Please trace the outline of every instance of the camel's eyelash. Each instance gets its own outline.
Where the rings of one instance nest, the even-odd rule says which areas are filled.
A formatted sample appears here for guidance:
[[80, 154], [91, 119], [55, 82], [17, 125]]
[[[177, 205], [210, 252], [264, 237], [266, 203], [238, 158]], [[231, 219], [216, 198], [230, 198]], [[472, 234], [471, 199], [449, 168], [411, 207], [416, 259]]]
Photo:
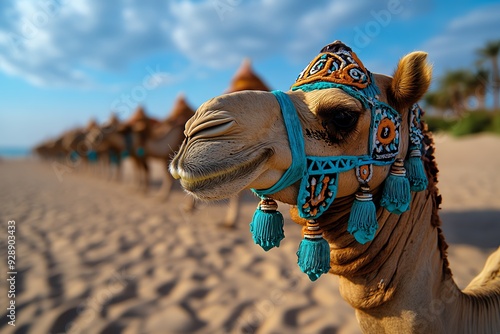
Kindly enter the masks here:
[[333, 108], [327, 107], [329, 108], [321, 108], [317, 111], [322, 126], [326, 131], [329, 141], [333, 144], [338, 144], [350, 138], [358, 133], [357, 126], [361, 114], [358, 111], [343, 107]]
[[339, 143], [349, 140], [352, 138], [355, 138], [359, 133], [359, 131], [357, 127], [356, 126], [351, 129], [352, 130], [346, 131], [339, 130], [337, 133], [337, 139]]
[[339, 144], [357, 136], [359, 133], [359, 131], [355, 125], [351, 128], [347, 130], [335, 127], [328, 127], [324, 125], [322, 126], [325, 128], [328, 139], [331, 144]]

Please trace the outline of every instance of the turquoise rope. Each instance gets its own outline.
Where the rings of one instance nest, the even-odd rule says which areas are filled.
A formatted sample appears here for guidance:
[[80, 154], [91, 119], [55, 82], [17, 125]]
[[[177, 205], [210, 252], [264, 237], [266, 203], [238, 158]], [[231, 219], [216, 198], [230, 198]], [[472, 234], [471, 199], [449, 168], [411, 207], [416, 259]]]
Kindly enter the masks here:
[[302, 178], [306, 170], [306, 161], [305, 148], [301, 124], [296, 111], [294, 105], [287, 94], [281, 91], [272, 91], [280, 106], [288, 136], [289, 145], [292, 157], [292, 162], [290, 166], [277, 183], [267, 189], [257, 190], [259, 189], [252, 189], [252, 191], [260, 197], [270, 194], [273, 194], [286, 188], [293, 184]]

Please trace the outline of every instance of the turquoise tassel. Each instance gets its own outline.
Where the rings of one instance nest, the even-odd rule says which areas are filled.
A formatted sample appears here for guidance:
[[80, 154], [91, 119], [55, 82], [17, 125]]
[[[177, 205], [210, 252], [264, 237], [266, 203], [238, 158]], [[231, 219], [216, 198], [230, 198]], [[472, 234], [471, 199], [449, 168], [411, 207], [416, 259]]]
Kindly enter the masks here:
[[251, 223], [250, 224], [250, 229], [254, 242], [262, 247], [266, 251], [267, 251], [274, 247], [279, 247], [281, 240], [285, 237], [283, 228], [284, 222], [282, 214], [277, 209], [278, 205], [273, 199], [262, 199], [255, 212]]
[[412, 149], [410, 152], [410, 157], [405, 163], [405, 167], [408, 179], [410, 183], [410, 190], [416, 192], [422, 191], [426, 189], [428, 185], [428, 181], [421, 157], [421, 153], [419, 149]]
[[78, 153], [75, 151], [71, 151], [70, 155], [70, 159], [73, 163], [74, 162], [78, 161], [80, 157]]
[[90, 150], [89, 152], [88, 150], [87, 157], [90, 162], [97, 162], [98, 158], [98, 155], [96, 151], [94, 150]]
[[390, 176], [386, 179], [381, 201], [380, 205], [386, 208], [390, 213], [400, 214], [408, 210], [410, 206], [411, 197], [409, 180], [406, 177], [406, 173], [404, 167], [404, 163], [402, 159], [397, 159], [391, 168]]
[[143, 147], [139, 147], [138, 149], [137, 147], [136, 153], [138, 157], [144, 157], [145, 155], [145, 151]]
[[304, 234], [304, 238], [300, 244], [297, 252], [298, 262], [297, 262], [302, 272], [306, 273], [311, 281], [315, 281], [323, 274], [328, 272], [330, 268], [330, 250], [328, 242], [322, 237], [322, 233], [317, 222], [313, 221], [309, 221], [307, 224], [307, 230]]
[[361, 245], [373, 240], [378, 228], [378, 224], [376, 214], [376, 207], [372, 200], [372, 195], [369, 191], [369, 187], [362, 186], [361, 191], [357, 193], [351, 211], [348, 222], [347, 231], [354, 236], [354, 237]]
[[128, 157], [129, 155], [129, 151], [127, 150], [123, 150], [121, 153], [121, 157], [124, 158]]

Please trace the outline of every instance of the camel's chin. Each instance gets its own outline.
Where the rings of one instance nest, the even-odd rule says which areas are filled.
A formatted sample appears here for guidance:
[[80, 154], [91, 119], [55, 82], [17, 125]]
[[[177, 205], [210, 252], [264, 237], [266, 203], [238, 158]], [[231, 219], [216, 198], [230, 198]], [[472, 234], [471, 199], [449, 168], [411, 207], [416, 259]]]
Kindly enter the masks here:
[[212, 185], [208, 183], [202, 184], [195, 183], [191, 182], [186, 182], [181, 180], [181, 184], [184, 189], [191, 195], [200, 200], [205, 201], [215, 201], [227, 199], [237, 194], [244, 189], [244, 186], [236, 185], [232, 184], [216, 185]]
[[212, 178], [208, 178], [196, 181], [197, 180], [190, 180], [180, 179], [181, 185], [188, 193], [197, 198], [204, 201], [213, 201], [226, 199], [231, 197], [248, 187], [253, 179], [248, 175], [244, 178], [237, 178], [230, 180], [221, 180], [231, 175], [227, 174], [226, 174]]

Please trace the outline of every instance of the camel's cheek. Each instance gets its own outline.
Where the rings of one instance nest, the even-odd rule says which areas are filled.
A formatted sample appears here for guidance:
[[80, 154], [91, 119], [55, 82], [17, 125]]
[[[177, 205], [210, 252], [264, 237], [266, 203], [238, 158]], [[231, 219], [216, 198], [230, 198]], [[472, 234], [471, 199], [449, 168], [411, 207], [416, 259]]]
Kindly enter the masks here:
[[[355, 193], [359, 190], [360, 184], [355, 174], [355, 170], [351, 170], [339, 174], [338, 192], [336, 197], [342, 197], [351, 195]], [[376, 188], [383, 183], [387, 176], [390, 170], [390, 166], [373, 166], [373, 174], [371, 179], [369, 185], [372, 190]]]
[[339, 174], [339, 179], [337, 196], [335, 197], [342, 197], [354, 194], [359, 188], [359, 183], [357, 180], [354, 169], [349, 171], [345, 172]]
[[369, 183], [370, 189], [374, 189], [383, 183], [387, 177], [390, 170], [391, 165], [387, 165], [385, 166], [373, 166], [373, 175], [371, 180]]

